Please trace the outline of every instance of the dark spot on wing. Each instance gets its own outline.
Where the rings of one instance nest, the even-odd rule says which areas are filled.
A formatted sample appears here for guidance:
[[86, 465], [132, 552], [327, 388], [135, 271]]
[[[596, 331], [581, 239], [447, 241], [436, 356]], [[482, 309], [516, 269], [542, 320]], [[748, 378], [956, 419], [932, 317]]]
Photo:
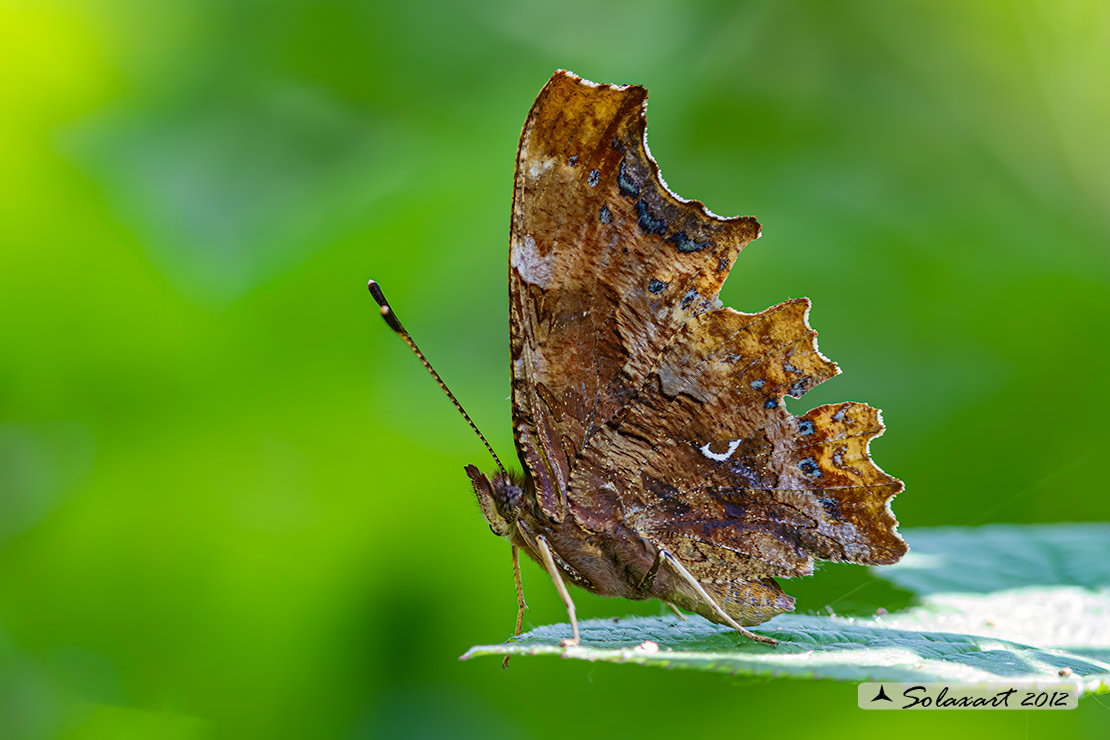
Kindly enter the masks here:
[[813, 434], [815, 430], [815, 426], [812, 420], [802, 419], [798, 421], [797, 429], [799, 435], [803, 436]]
[[573, 155], [569, 158], [568, 162], [569, 166], [573, 167], [576, 166], [578, 159], [578, 155]]
[[589, 174], [587, 181], [590, 187], [595, 187], [598, 183], [600, 174], [598, 169], [592, 169]]
[[685, 232], [678, 232], [667, 239], [668, 242], [675, 244], [679, 252], [684, 253], [692, 253], [700, 251], [711, 245], [709, 241], [696, 241], [689, 238]]
[[824, 497], [819, 499], [821, 504], [829, 518], [839, 522], [843, 520], [840, 510], [839, 504], [834, 498]]
[[619, 166], [618, 178], [617, 180], [619, 189], [622, 194], [629, 197], [635, 197], [639, 195], [640, 191], [640, 186], [630, 178], [626, 168], [626, 160], [622, 159]]
[[686, 310], [698, 296], [699, 298], [699, 294], [696, 289], [692, 289], [681, 299], [681, 307]]
[[646, 202], [641, 199], [636, 204], [636, 209], [639, 216], [638, 221], [639, 227], [646, 233], [663, 234], [666, 229], [666, 223], [661, 219], [655, 217], [651, 212]]
[[801, 460], [798, 464], [798, 467], [807, 477], [814, 478], [821, 476], [821, 472], [819, 467], [813, 458], [808, 457]]
[[604, 224], [610, 224], [612, 215], [611, 212], [607, 206], [603, 205], [600, 210], [600, 221]]
[[773, 409], [778, 408], [779, 404], [777, 399], [772, 398], [765, 402], [764, 407], [766, 409]]
[[652, 279], [649, 284], [649, 289], [652, 293], [657, 294], [659, 293], [667, 287], [668, 283], [661, 281], [657, 279]]

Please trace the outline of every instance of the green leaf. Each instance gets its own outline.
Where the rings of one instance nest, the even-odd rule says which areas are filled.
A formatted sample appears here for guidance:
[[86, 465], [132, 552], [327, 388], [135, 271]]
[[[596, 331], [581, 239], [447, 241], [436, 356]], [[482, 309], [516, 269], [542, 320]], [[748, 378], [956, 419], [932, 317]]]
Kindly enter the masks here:
[[1091, 589], [1110, 588], [1110, 523], [1035, 525], [1019, 526], [993, 525], [976, 528], [943, 528], [912, 530], [902, 533], [911, 546], [910, 552], [897, 565], [873, 569], [874, 574], [921, 595], [941, 593], [988, 593], [1031, 586], [1077, 586]]
[[695, 616], [684, 622], [675, 617], [590, 620], [580, 624], [583, 645], [563, 648], [559, 642], [571, 636], [569, 624], [540, 627], [508, 643], [472, 647], [462, 659], [486, 655], [557, 655], [567, 658], [713, 671], [747, 675], [810, 677], [843, 680], [1044, 683], [1074, 679], [1085, 692], [1106, 691], [1110, 679], [1110, 525], [1063, 525], [1057, 526], [921, 530], [904, 533], [913, 551], [901, 564], [879, 570], [881, 576], [922, 595], [919, 605], [898, 613], [865, 619], [807, 615], [781, 615], [754, 630], [780, 640], [776, 648], [749, 642], [731, 630]]

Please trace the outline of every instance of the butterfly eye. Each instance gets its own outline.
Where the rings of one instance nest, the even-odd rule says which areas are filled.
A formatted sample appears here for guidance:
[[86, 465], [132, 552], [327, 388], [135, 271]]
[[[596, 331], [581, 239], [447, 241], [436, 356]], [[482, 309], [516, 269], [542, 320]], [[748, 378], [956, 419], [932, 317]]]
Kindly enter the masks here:
[[515, 484], [500, 477], [495, 477], [493, 481], [493, 499], [499, 515], [508, 522], [512, 522], [516, 517], [516, 511], [519, 506], [522, 494], [521, 488]]

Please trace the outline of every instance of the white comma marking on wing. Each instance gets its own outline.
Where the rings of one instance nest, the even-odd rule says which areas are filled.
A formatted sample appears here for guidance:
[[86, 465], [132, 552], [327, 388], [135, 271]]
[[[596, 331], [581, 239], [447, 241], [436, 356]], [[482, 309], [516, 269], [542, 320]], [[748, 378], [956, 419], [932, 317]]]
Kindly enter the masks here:
[[717, 462], [722, 462], [729, 459], [740, 445], [741, 439], [730, 441], [727, 451], [720, 453], [716, 453], [711, 450], [711, 443], [707, 443], [700, 448], [700, 452], [706, 457]]

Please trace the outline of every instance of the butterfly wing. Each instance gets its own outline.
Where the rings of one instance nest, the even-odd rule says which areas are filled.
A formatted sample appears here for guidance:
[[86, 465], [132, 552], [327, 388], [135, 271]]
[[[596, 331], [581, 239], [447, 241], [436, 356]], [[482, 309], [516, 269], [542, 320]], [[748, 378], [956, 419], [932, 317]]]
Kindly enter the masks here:
[[[809, 574], [815, 559], [873, 564], [896, 562], [905, 551], [889, 502], [903, 486], [872, 463], [867, 444], [883, 430], [877, 410], [857, 403], [822, 406], [795, 418], [783, 408], [784, 395], [798, 397], [838, 372], [836, 365], [821, 355], [808, 322], [809, 299], [795, 299], [753, 315], [721, 307], [717, 295], [740, 250], [760, 233], [752, 218], [723, 219], [667, 190], [645, 145], [644, 88], [597, 85], [559, 71], [541, 92], [525, 124], [518, 156], [511, 231], [510, 276], [514, 427], [520, 458], [533, 479], [543, 512], [556, 522], [569, 515], [590, 532], [630, 531], [675, 555], [736, 620], [753, 625], [793, 606], [773, 579]], [[677, 589], [672, 601], [714, 617]]]
[[759, 235], [759, 224], [752, 218], [721, 219], [709, 213], [701, 202], [683, 200], [666, 189], [646, 148], [644, 111], [647, 94], [643, 87], [598, 85], [561, 70], [542, 89], [524, 125], [518, 154], [512, 213], [510, 260], [511, 338], [514, 433], [522, 463], [532, 476], [543, 512], [558, 522], [567, 512], [567, 489], [580, 456], [595, 435], [617, 416], [653, 376], [661, 353], [688, 320], [719, 305], [717, 296], [726, 274], [742, 248]]

